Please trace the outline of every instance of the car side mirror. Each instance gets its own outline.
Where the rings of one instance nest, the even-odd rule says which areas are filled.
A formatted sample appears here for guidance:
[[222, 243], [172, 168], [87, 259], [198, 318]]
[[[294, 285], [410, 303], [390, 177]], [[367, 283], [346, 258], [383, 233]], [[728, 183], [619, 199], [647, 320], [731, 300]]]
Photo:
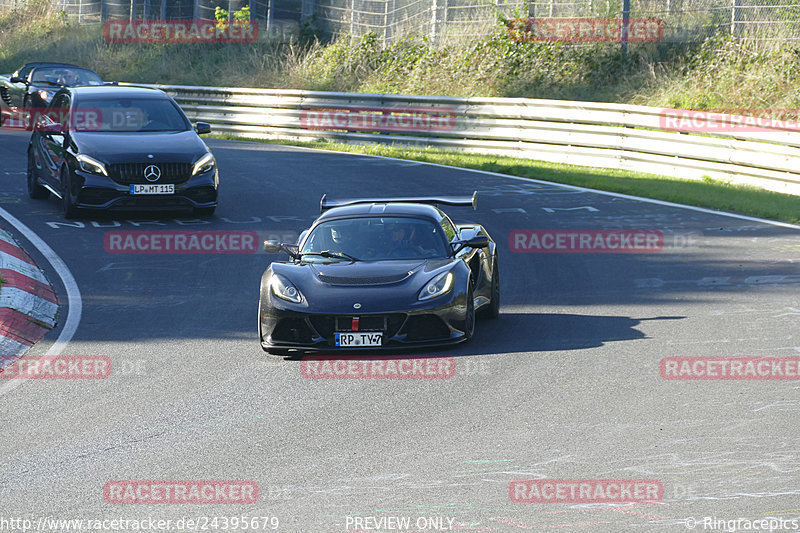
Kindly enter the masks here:
[[197, 134], [206, 134], [211, 133], [211, 126], [209, 123], [203, 122], [197, 122], [195, 126], [195, 131], [196, 129]]
[[489, 239], [487, 235], [477, 235], [468, 240], [456, 241], [452, 243], [454, 256], [464, 248], [468, 246], [472, 248], [487, 248], [489, 245]]
[[475, 248], [487, 248], [489, 245], [489, 237], [486, 235], [476, 235], [467, 241], [465, 245]]
[[300, 256], [298, 252], [299, 249], [297, 245], [281, 243], [275, 240], [266, 240], [263, 244], [266, 253], [287, 253], [292, 259], [298, 259]]
[[263, 244], [266, 253], [279, 253], [283, 252], [283, 248], [279, 242], [275, 240], [266, 240]]
[[22, 83], [27, 84], [27, 79], [23, 77], [19, 76], [13, 76], [9, 79], [11, 83]]
[[64, 126], [60, 123], [54, 122], [38, 121], [35, 126], [37, 130], [52, 133], [64, 133]]

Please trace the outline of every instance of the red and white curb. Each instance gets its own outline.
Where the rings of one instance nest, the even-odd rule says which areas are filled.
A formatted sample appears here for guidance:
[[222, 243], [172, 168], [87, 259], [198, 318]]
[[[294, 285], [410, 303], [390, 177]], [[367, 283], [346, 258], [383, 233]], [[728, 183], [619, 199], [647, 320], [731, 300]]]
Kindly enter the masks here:
[[5, 357], [22, 356], [30, 347], [43, 338], [47, 331], [55, 327], [58, 308], [58, 301], [55, 293], [43, 273], [26, 252], [18, 246], [10, 234], [0, 228], [0, 276], [3, 281], [0, 287], [0, 356]]

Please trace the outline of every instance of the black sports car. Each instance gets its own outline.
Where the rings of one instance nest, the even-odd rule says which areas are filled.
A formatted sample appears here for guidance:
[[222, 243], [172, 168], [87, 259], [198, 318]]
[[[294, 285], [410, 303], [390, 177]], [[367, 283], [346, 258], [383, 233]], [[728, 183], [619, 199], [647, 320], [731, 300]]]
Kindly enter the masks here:
[[289, 261], [271, 263], [261, 278], [259, 310], [259, 335], [262, 348], [268, 352], [285, 354], [288, 349], [308, 351], [329, 350], [363, 350], [451, 344], [469, 340], [473, 335], [476, 311], [491, 318], [498, 317], [500, 293], [496, 244], [480, 224], [455, 225], [435, 204], [476, 207], [477, 192], [471, 197], [438, 197], [387, 199], [329, 200], [324, 195], [321, 202], [322, 214], [294, 245], [267, 240], [264, 245], [268, 253], [289, 253]]
[[51, 193], [61, 199], [63, 212], [67, 218], [76, 216], [80, 210], [167, 210], [190, 209], [202, 216], [210, 216], [216, 208], [219, 178], [215, 158], [198, 135], [210, 132], [210, 125], [199, 121], [194, 127], [174, 100], [161, 90], [141, 87], [122, 87], [105, 85], [94, 87], [73, 87], [60, 90], [35, 126], [29, 143], [27, 173], [28, 193], [31, 198], [45, 199]]
[[32, 67], [24, 76], [19, 75], [11, 77], [8, 86], [3, 88], [3, 100], [11, 106], [27, 108], [36, 107], [47, 107], [57, 91], [63, 87], [69, 87], [85, 85], [102, 85], [103, 81], [94, 71], [73, 65], [61, 64], [43, 64]]

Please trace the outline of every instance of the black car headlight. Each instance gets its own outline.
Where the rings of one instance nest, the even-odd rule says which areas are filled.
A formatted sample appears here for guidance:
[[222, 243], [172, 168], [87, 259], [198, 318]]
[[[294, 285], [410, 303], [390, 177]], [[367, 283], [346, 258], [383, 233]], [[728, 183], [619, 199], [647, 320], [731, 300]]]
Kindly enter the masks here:
[[37, 93], [39, 97], [43, 102], [48, 103], [53, 95], [56, 93], [54, 92], [53, 92], [45, 90], [38, 90]]
[[444, 272], [434, 277], [420, 292], [418, 296], [418, 300], [425, 300], [445, 294], [451, 290], [453, 285], [453, 276], [452, 272]]
[[89, 156], [83, 154], [79, 154], [75, 157], [81, 169], [85, 172], [107, 176], [108, 174], [105, 165], [101, 162]]
[[273, 294], [277, 297], [290, 302], [299, 304], [303, 302], [303, 296], [297, 288], [286, 278], [275, 273], [270, 280], [270, 288]]
[[202, 157], [195, 163], [194, 163], [192, 175], [194, 176], [200, 174], [208, 172], [214, 169], [216, 164], [213, 155], [209, 152]]

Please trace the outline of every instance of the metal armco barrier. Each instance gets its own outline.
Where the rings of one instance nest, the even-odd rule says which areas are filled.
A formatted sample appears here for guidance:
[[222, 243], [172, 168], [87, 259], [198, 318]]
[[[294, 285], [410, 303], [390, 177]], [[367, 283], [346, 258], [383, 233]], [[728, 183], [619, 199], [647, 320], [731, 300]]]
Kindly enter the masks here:
[[[376, 142], [419, 147], [431, 147], [475, 153], [503, 155], [560, 163], [646, 172], [688, 179], [712, 178], [800, 196], [800, 129], [753, 126], [743, 130], [716, 132], [712, 135], [693, 132], [665, 131], [665, 109], [617, 104], [510, 98], [476, 98], [365, 94], [286, 90], [149, 85], [162, 89], [174, 97], [192, 120], [211, 122], [215, 132], [250, 138], [309, 141], [321, 139], [356, 144]], [[715, 124], [727, 124], [726, 115], [720, 115], [705, 124], [713, 130]]]

